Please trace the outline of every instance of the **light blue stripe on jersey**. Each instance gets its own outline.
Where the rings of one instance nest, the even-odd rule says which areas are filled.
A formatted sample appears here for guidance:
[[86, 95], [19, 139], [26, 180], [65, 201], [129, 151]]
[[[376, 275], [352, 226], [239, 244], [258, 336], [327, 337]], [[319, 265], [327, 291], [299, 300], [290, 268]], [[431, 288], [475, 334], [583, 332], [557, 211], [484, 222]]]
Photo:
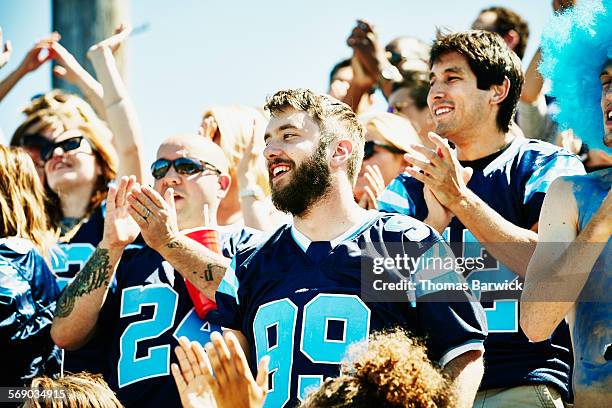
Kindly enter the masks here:
[[414, 204], [410, 198], [400, 178], [398, 177], [391, 182], [383, 192], [379, 199], [379, 210], [385, 212], [398, 213], [413, 216], [415, 212], [414, 209]]
[[217, 290], [217, 291], [225, 294], [234, 298], [237, 304], [239, 304], [238, 296], [237, 294], [239, 286], [239, 283], [235, 273], [236, 263], [235, 256], [231, 262], [230, 266], [228, 267], [222, 280]]
[[562, 156], [556, 156], [545, 165], [537, 169], [530, 177], [525, 186], [524, 205], [528, 202], [535, 193], [546, 193], [549, 186], [556, 178], [569, 175], [581, 175], [586, 173], [583, 166], [579, 159], [576, 156], [564, 155]]

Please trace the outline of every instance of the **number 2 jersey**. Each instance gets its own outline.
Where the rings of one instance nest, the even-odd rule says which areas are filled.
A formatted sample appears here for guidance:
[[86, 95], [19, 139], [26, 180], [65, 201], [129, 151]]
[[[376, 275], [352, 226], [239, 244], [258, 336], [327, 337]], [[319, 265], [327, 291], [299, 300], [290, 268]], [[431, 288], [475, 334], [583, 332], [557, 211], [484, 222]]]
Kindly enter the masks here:
[[[372, 264], [363, 248], [367, 244], [386, 249], [388, 244], [409, 241], [426, 249], [441, 241], [440, 236], [424, 224], [410, 217], [370, 211], [362, 222], [331, 242], [312, 242], [291, 225], [282, 226], [267, 239], [237, 253], [216, 294], [218, 309], [210, 314], [209, 319], [224, 327], [242, 332], [248, 341], [251, 365], [254, 372], [258, 361], [265, 355], [270, 355], [269, 391], [265, 403], [266, 407], [294, 406], [326, 378], [338, 376], [339, 366], [350, 344], [366, 339], [371, 332], [400, 326], [427, 341], [431, 358], [443, 365], [454, 358], [470, 350], [481, 350], [486, 333], [483, 310], [468, 291], [460, 292], [462, 302], [427, 302], [416, 296], [416, 302], [410, 302], [408, 292], [404, 302], [371, 302], [362, 295], [362, 263]], [[446, 272], [455, 277], [459, 276], [453, 271]]]
[[[467, 186], [482, 200], [505, 219], [513, 224], [525, 229], [530, 229], [537, 223], [545, 193], [552, 180], [565, 175], [585, 174], [583, 165], [575, 155], [548, 143], [517, 137], [505, 150], [477, 160], [460, 162], [465, 167], [471, 167], [474, 172]], [[530, 342], [519, 326], [519, 292], [488, 290], [477, 293], [486, 311], [489, 335], [485, 343], [485, 372], [481, 385], [482, 390], [501, 387], [512, 387], [537, 383], [555, 384], [567, 402], [569, 397], [569, 374], [571, 362], [570, 343], [567, 325], [563, 322], [549, 340], [537, 343]], [[503, 284], [523, 280], [487, 253], [464, 225], [455, 217], [443, 235], [450, 243], [463, 243], [456, 254], [465, 258], [484, 256], [484, 268], [468, 271], [465, 275], [470, 285], [476, 281]], [[381, 210], [409, 215], [421, 220], [427, 218], [427, 207], [423, 195], [423, 184], [406, 174], [400, 174], [387, 188], [380, 197], [379, 203]]]
[[[170, 371], [170, 362], [177, 362], [174, 349], [178, 344], [178, 338], [184, 336], [203, 345], [207, 342], [212, 331], [221, 331], [221, 328], [199, 318], [194, 308], [182, 276], [152, 248], [146, 247], [140, 249], [126, 250], [118, 267], [115, 277], [116, 284], [111, 288], [99, 316], [97, 338], [108, 345], [106, 380], [126, 407], [177, 407], [181, 405], [176, 385]], [[232, 258], [238, 247], [250, 239], [255, 230], [220, 227], [220, 242], [224, 257]]]

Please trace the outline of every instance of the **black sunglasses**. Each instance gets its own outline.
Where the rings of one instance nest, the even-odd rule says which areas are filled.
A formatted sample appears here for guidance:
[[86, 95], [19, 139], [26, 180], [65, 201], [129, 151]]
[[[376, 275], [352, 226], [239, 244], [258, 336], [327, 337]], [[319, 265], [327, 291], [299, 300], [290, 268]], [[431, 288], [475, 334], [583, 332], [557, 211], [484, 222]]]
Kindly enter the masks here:
[[79, 148], [84, 138], [83, 136], [76, 136], [54, 143], [49, 143], [41, 147], [40, 154], [42, 160], [46, 162], [51, 158], [56, 148], [61, 148], [63, 152], [71, 151]]
[[33, 134], [26, 134], [21, 136], [15, 143], [16, 146], [25, 147], [37, 148], [39, 149], [45, 146], [50, 144], [52, 142], [47, 138], [41, 134], [35, 133]]
[[388, 151], [393, 153], [402, 154], [406, 153], [406, 152], [394, 146], [385, 144], [375, 141], [366, 141], [364, 147], [364, 161], [370, 158], [374, 155], [375, 151], [375, 146], [380, 147]]
[[176, 171], [176, 172], [182, 175], [191, 175], [208, 170], [213, 172], [218, 175], [223, 174], [220, 170], [210, 163], [204, 161], [182, 157], [174, 160], [160, 159], [154, 162], [151, 167], [151, 172], [153, 177], [158, 180], [164, 177], [172, 166]]

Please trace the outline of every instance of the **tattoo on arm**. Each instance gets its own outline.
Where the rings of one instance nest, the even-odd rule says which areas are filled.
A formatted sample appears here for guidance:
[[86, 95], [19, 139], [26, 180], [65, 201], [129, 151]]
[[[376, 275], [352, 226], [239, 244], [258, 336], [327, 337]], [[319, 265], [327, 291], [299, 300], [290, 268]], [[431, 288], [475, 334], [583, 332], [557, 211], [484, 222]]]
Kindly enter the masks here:
[[178, 240], [173, 240], [167, 244], [167, 248], [174, 249], [178, 249], [176, 248], [183, 249], [188, 249], [185, 245]]
[[208, 264], [205, 271], [204, 271], [202, 275], [199, 275], [197, 271], [192, 272], [194, 275], [198, 275], [199, 279], [203, 279], [208, 282], [213, 281], [216, 274], [223, 274], [225, 273], [225, 269], [223, 266], [214, 264]]
[[110, 268], [108, 250], [106, 249], [97, 248], [81, 272], [78, 273], [73, 281], [62, 293], [56, 305], [55, 316], [64, 318], [70, 315], [78, 298], [93, 291], [94, 290], [108, 284], [109, 282], [108, 272]]

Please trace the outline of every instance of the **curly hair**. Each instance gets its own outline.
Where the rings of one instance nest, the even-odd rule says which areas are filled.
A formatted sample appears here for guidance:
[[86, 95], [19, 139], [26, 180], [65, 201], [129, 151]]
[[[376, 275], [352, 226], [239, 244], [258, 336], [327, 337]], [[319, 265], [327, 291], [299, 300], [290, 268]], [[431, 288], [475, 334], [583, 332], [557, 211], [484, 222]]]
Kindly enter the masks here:
[[455, 398], [450, 381], [440, 370], [434, 367], [428, 358], [425, 347], [399, 328], [392, 331], [373, 334], [367, 343], [359, 343], [349, 349], [348, 358], [343, 361], [339, 378], [328, 378], [319, 389], [310, 394], [300, 408], [313, 408], [376, 407], [380, 408], [395, 407], [429, 408], [454, 406]]
[[320, 144], [325, 147], [341, 137], [348, 137], [353, 143], [354, 148], [348, 160], [347, 167], [347, 173], [350, 180], [354, 182], [361, 167], [363, 157], [365, 138], [365, 130], [359, 121], [356, 115], [348, 105], [330, 96], [316, 93], [308, 89], [288, 89], [279, 91], [267, 99], [264, 109], [273, 117], [290, 108], [306, 112], [319, 126], [321, 133], [321, 139]]
[[563, 130], [570, 128], [584, 141], [590, 146], [610, 151], [602, 142], [604, 133], [602, 113], [600, 103], [601, 93], [600, 72], [608, 60], [612, 59], [612, 0], [601, 0], [597, 1], [579, 1], [576, 6], [562, 13], [556, 13], [543, 30], [541, 47], [542, 59], [539, 69], [544, 77], [551, 80], [552, 86], [550, 93], [556, 100], [560, 109], [555, 119]]

